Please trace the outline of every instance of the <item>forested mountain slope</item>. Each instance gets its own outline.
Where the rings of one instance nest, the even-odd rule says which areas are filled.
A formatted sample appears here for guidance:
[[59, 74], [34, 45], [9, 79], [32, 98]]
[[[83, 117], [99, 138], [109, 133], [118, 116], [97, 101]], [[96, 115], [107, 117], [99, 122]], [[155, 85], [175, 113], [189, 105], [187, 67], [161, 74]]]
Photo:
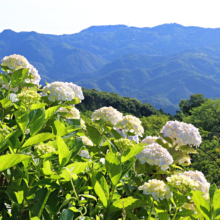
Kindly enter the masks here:
[[186, 27], [176, 24], [165, 24], [151, 28], [144, 28], [128, 27], [124, 25], [106, 26], [93, 26], [76, 34], [68, 35], [57, 35], [39, 34], [35, 32], [23, 32], [17, 33], [11, 30], [6, 30], [0, 33], [0, 58], [14, 53], [23, 55], [38, 69], [43, 79], [41, 83], [57, 80], [64, 81], [71, 81], [87, 88], [94, 88], [100, 90], [118, 93], [123, 96], [127, 96], [151, 103], [156, 108], [162, 108], [166, 111], [174, 114], [181, 99], [187, 99], [192, 93], [201, 93], [208, 97], [220, 97], [220, 29], [211, 29], [195, 27]]

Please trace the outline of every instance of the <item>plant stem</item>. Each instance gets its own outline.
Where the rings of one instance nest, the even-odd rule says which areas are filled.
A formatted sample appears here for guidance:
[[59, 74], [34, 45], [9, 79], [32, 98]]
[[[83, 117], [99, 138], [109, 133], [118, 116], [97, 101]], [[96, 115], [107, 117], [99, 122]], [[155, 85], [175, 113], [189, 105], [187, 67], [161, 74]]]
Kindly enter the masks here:
[[154, 202], [154, 198], [151, 204], [150, 212], [148, 216], [147, 220], [150, 220], [152, 211], [153, 210]]
[[75, 196], [77, 199], [78, 200], [79, 199], [76, 191], [74, 185], [71, 175], [71, 172], [70, 174], [70, 178], [73, 189]]
[[40, 218], [42, 214], [48, 199], [51, 192], [51, 190], [49, 189], [47, 189], [47, 193], [45, 197], [39, 212], [38, 214], [38, 218]]
[[177, 213], [178, 209], [177, 207], [174, 215], [173, 220], [175, 220]]

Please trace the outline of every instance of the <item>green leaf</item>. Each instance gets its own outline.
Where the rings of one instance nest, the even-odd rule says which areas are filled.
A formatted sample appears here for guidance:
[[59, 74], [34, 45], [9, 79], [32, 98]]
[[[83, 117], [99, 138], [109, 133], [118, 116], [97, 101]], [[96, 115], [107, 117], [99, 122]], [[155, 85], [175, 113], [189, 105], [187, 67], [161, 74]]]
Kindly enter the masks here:
[[132, 148], [125, 151], [122, 156], [121, 159], [122, 164], [124, 163], [128, 160], [136, 155], [141, 152], [144, 148], [145, 147], [142, 147], [147, 145], [143, 143], [139, 144], [136, 145]]
[[34, 217], [29, 220], [41, 220], [37, 217]]
[[135, 162], [135, 158], [134, 157], [132, 158], [128, 161], [126, 161], [123, 165], [122, 173], [121, 178], [132, 168]]
[[57, 142], [59, 157], [59, 161], [60, 167], [62, 167], [68, 162], [70, 154], [69, 150], [67, 146], [61, 137], [58, 134], [57, 138]]
[[191, 147], [187, 145], [183, 145], [179, 147], [178, 150], [180, 150], [184, 152], [189, 153], [198, 154], [197, 150], [192, 147]]
[[105, 158], [105, 163], [106, 169], [111, 180], [113, 185], [115, 186], [118, 182], [120, 179], [122, 171], [122, 167], [120, 163], [120, 161], [116, 155], [115, 155], [112, 151], [108, 153]]
[[109, 187], [104, 177], [101, 173], [97, 173], [96, 171], [93, 171], [90, 175], [91, 180], [94, 190], [100, 199], [103, 204], [104, 207], [107, 207], [109, 198]]
[[45, 111], [45, 119], [49, 119], [51, 117], [57, 112], [60, 107], [60, 105], [56, 106], [49, 108]]
[[96, 197], [88, 194], [79, 194], [79, 196], [80, 196], [93, 199], [93, 200], [97, 201]]
[[53, 130], [56, 136], [57, 135], [63, 136], [67, 134], [67, 131], [65, 125], [61, 122], [57, 120], [54, 122], [54, 128], [53, 126], [54, 130]]
[[22, 202], [24, 198], [24, 191], [17, 191], [19, 192], [15, 192], [15, 195], [17, 199], [18, 204], [22, 204]]
[[164, 133], [159, 133], [160, 137], [164, 139], [164, 140], [172, 145], [173, 145], [173, 140], [172, 139], [168, 137], [164, 137], [163, 134]]
[[213, 197], [216, 190], [218, 189], [216, 185], [214, 184], [212, 184], [209, 189], [210, 203], [212, 207], [213, 201]]
[[27, 112], [23, 111], [20, 110], [19, 112], [19, 110], [14, 113], [16, 121], [23, 133], [25, 133], [27, 126], [27, 125], [29, 121], [29, 114]]
[[220, 215], [219, 210], [217, 214], [217, 210], [220, 209], [220, 189], [219, 189], [215, 191], [213, 198], [213, 205], [215, 216], [219, 215], [219, 213]]
[[74, 163], [73, 163], [67, 166], [68, 169], [71, 170], [71, 174], [72, 173], [78, 174], [84, 172], [85, 170], [89, 165], [89, 163], [87, 162], [76, 162]]
[[4, 109], [8, 107], [12, 102], [10, 99], [5, 98], [1, 100], [0, 101], [0, 102], [2, 106], [3, 109], [4, 107]]
[[174, 192], [173, 194], [173, 198], [177, 208], [180, 208], [186, 201], [187, 203], [187, 199], [186, 196], [185, 196], [178, 192]]
[[210, 207], [206, 200], [205, 199], [202, 195], [203, 193], [199, 191], [192, 191], [193, 196], [192, 197], [193, 200], [197, 208], [202, 215], [208, 220], [210, 219]]
[[42, 134], [38, 134], [28, 139], [23, 145], [21, 149], [22, 150], [26, 149], [27, 147], [32, 146], [44, 141], [51, 139], [55, 137], [55, 135], [51, 133], [40, 133]]
[[33, 110], [41, 108], [46, 106], [48, 104], [44, 103], [39, 103], [37, 104], [32, 104], [30, 108], [30, 110]]
[[87, 126], [86, 124], [87, 130], [92, 141], [95, 145], [98, 145], [100, 140], [101, 136], [100, 132], [95, 128], [87, 124]]
[[[8, 77], [6, 74], [0, 74], [0, 76], [8, 85], [10, 81], [9, 75]], [[1, 65], [1, 67], [2, 67], [2, 66]]]
[[169, 220], [169, 215], [167, 210], [165, 210], [161, 207], [155, 207], [155, 209], [158, 215], [160, 220]]
[[139, 220], [139, 218], [137, 216], [127, 209], [126, 208], [126, 213], [130, 220]]
[[141, 207], [143, 207], [149, 205], [146, 201], [134, 198], [135, 197], [126, 197], [128, 198], [121, 199], [116, 201], [112, 204], [110, 208], [110, 212], [112, 212], [116, 211], [120, 209], [135, 209]]
[[6, 155], [0, 156], [0, 162], [1, 160], [0, 167], [0, 172], [9, 168], [27, 159], [30, 159], [31, 157], [31, 156], [20, 154], [10, 154]]
[[115, 138], [117, 140], [123, 137], [122, 136], [122, 135], [118, 133], [115, 129], [112, 129], [111, 132]]
[[191, 159], [189, 155], [183, 152], [175, 150], [174, 148], [172, 148], [168, 149], [169, 152], [173, 158], [174, 162], [177, 162], [178, 164], [179, 160], [185, 159], [186, 162], [188, 160], [186, 159]]
[[156, 142], [160, 145], [166, 149], [169, 149], [170, 148], [168, 143], [164, 143], [162, 139], [158, 139], [154, 141]]
[[13, 72], [13, 74], [11, 76], [11, 84], [13, 87], [17, 86], [23, 82], [25, 78], [26, 79], [27, 78], [29, 71], [29, 69], [25, 68], [21, 68], [23, 69], [19, 69]]
[[39, 108], [39, 109], [34, 110], [30, 112], [30, 122], [29, 126], [30, 130], [30, 135], [32, 136], [36, 134], [37, 134], [44, 124], [45, 116], [45, 110], [43, 108]]

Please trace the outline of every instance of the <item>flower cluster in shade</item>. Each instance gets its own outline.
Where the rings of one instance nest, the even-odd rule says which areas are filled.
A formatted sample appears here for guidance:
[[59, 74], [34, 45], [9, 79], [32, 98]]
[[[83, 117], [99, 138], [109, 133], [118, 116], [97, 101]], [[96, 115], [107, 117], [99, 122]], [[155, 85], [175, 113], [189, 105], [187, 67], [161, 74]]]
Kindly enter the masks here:
[[172, 187], [177, 189], [182, 193], [187, 193], [187, 191], [188, 189], [193, 190], [197, 190], [197, 189], [199, 186], [198, 182], [192, 179], [188, 176], [178, 173], [180, 174], [173, 175], [169, 177], [166, 178], [169, 183]]
[[207, 193], [209, 192], [210, 183], [208, 183], [203, 173], [199, 171], [195, 170], [197, 171], [185, 171], [183, 174], [188, 177], [189, 177], [193, 180], [197, 182], [200, 185], [197, 187], [197, 191], [198, 190], [202, 192]]
[[130, 140], [125, 138], [120, 138], [122, 139], [116, 140], [114, 142], [115, 144], [121, 152], [126, 151], [128, 149], [130, 149], [134, 147], [134, 143]]
[[130, 115], [125, 115], [127, 116], [124, 116], [121, 120], [116, 123], [118, 124], [115, 124], [114, 129], [122, 129], [126, 131], [126, 132], [130, 132], [140, 136], [144, 133], [144, 130], [142, 126], [141, 127], [141, 123], [140, 119], [134, 116]]
[[49, 101], [53, 102], [58, 101], [71, 101], [75, 98], [77, 98], [81, 100], [84, 99], [83, 93], [82, 92], [81, 87], [78, 86], [72, 83], [55, 81], [57, 82], [52, 82], [52, 83], [47, 85], [43, 88], [42, 95], [44, 96], [49, 95], [48, 97]]
[[47, 144], [40, 144], [36, 146], [35, 145], [35, 150], [36, 150], [38, 155], [42, 155], [54, 152], [56, 151], [54, 147], [50, 146]]
[[69, 116], [65, 117], [68, 119], [80, 119], [80, 113], [78, 109], [77, 109], [73, 106], [69, 107], [68, 109], [63, 107], [59, 108], [59, 112], [65, 113], [69, 113]]
[[39, 101], [41, 97], [35, 90], [23, 90], [22, 92], [17, 95], [17, 98], [22, 102], [26, 104], [33, 104]]
[[91, 159], [89, 152], [87, 150], [83, 150], [80, 152], [80, 156], [87, 159]]
[[93, 142], [88, 138], [85, 136], [81, 136], [82, 141], [84, 145], [89, 146], [93, 146]]
[[160, 170], [166, 171], [173, 162], [173, 158], [167, 150], [160, 145], [156, 143], [153, 143], [146, 146], [145, 145], [145, 149], [138, 154], [137, 153], [136, 158], [142, 163], [140, 164], [144, 164], [145, 162], [151, 165], [155, 165], [160, 167], [162, 169]]
[[[27, 83], [31, 83], [35, 84], [39, 86], [39, 85], [41, 78], [36, 68], [28, 62], [28, 60], [24, 57], [23, 56], [14, 54], [15, 55], [5, 56], [2, 61], [1, 59], [2, 65], [3, 66], [5, 66], [9, 68], [13, 71], [23, 68], [28, 68], [29, 70], [29, 74], [31, 77], [31, 79], [25, 79], [26, 84]], [[7, 89], [7, 85], [5, 85], [5, 89]], [[10, 70], [9, 72], [11, 72]]]
[[58, 111], [58, 112], [63, 113], [68, 113], [68, 116], [64, 117], [67, 119], [80, 119], [80, 124], [82, 128], [86, 128], [86, 126], [84, 120], [83, 121], [80, 117], [80, 113], [78, 109], [73, 106], [71, 106], [67, 108], [63, 107], [60, 107]]
[[155, 179], [153, 179], [146, 182], [145, 181], [144, 185], [138, 187], [139, 190], [143, 190], [143, 194], [150, 195], [156, 200], [160, 199], [161, 200], [165, 199], [169, 200], [172, 196], [172, 191], [171, 193], [170, 189], [163, 181]]
[[121, 113], [112, 107], [111, 106], [109, 107], [103, 107], [94, 111], [91, 117], [92, 117], [92, 120], [99, 120], [101, 119], [107, 122], [109, 122], [113, 124], [114, 125], [119, 121], [121, 120], [123, 116], [122, 113]]
[[174, 121], [168, 121], [163, 127], [160, 132], [164, 134], [162, 135], [165, 137], [169, 137], [173, 140], [174, 144], [177, 144], [177, 146], [186, 145], [194, 146], [199, 147], [202, 141], [201, 136], [198, 129], [194, 125], [185, 123], [184, 122]]
[[158, 138], [159, 140], [159, 137], [153, 136], [147, 136], [147, 137], [143, 139], [141, 143], [146, 143], [147, 145], [152, 144], [157, 142], [155, 142]]

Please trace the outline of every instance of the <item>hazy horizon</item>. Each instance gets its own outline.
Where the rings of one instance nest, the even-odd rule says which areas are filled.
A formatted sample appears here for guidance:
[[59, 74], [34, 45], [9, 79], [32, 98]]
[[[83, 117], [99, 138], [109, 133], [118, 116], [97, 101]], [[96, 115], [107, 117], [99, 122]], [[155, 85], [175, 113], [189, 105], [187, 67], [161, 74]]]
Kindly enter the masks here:
[[211, 0], [208, 2], [204, 0], [177, 0], [156, 0], [152, 1], [146, 0], [119, 0], [121, 1], [113, 0], [93, 0], [95, 1], [85, 0], [78, 1], [74, 0], [64, 0], [61, 2], [57, 0], [49, 0], [45, 1], [41, 0], [36, 1], [22, 0], [9, 0], [1, 2], [0, 15], [0, 32], [6, 29], [10, 29], [17, 32], [26, 31], [34, 31], [40, 33], [61, 35], [62, 34], [72, 34], [77, 33], [91, 26], [114, 25], [120, 24], [142, 28], [143, 27], [153, 27], [163, 24], [176, 23], [185, 26], [191, 26], [207, 28], [220, 28], [220, 22], [218, 9], [219, 1], [217, 0]]

